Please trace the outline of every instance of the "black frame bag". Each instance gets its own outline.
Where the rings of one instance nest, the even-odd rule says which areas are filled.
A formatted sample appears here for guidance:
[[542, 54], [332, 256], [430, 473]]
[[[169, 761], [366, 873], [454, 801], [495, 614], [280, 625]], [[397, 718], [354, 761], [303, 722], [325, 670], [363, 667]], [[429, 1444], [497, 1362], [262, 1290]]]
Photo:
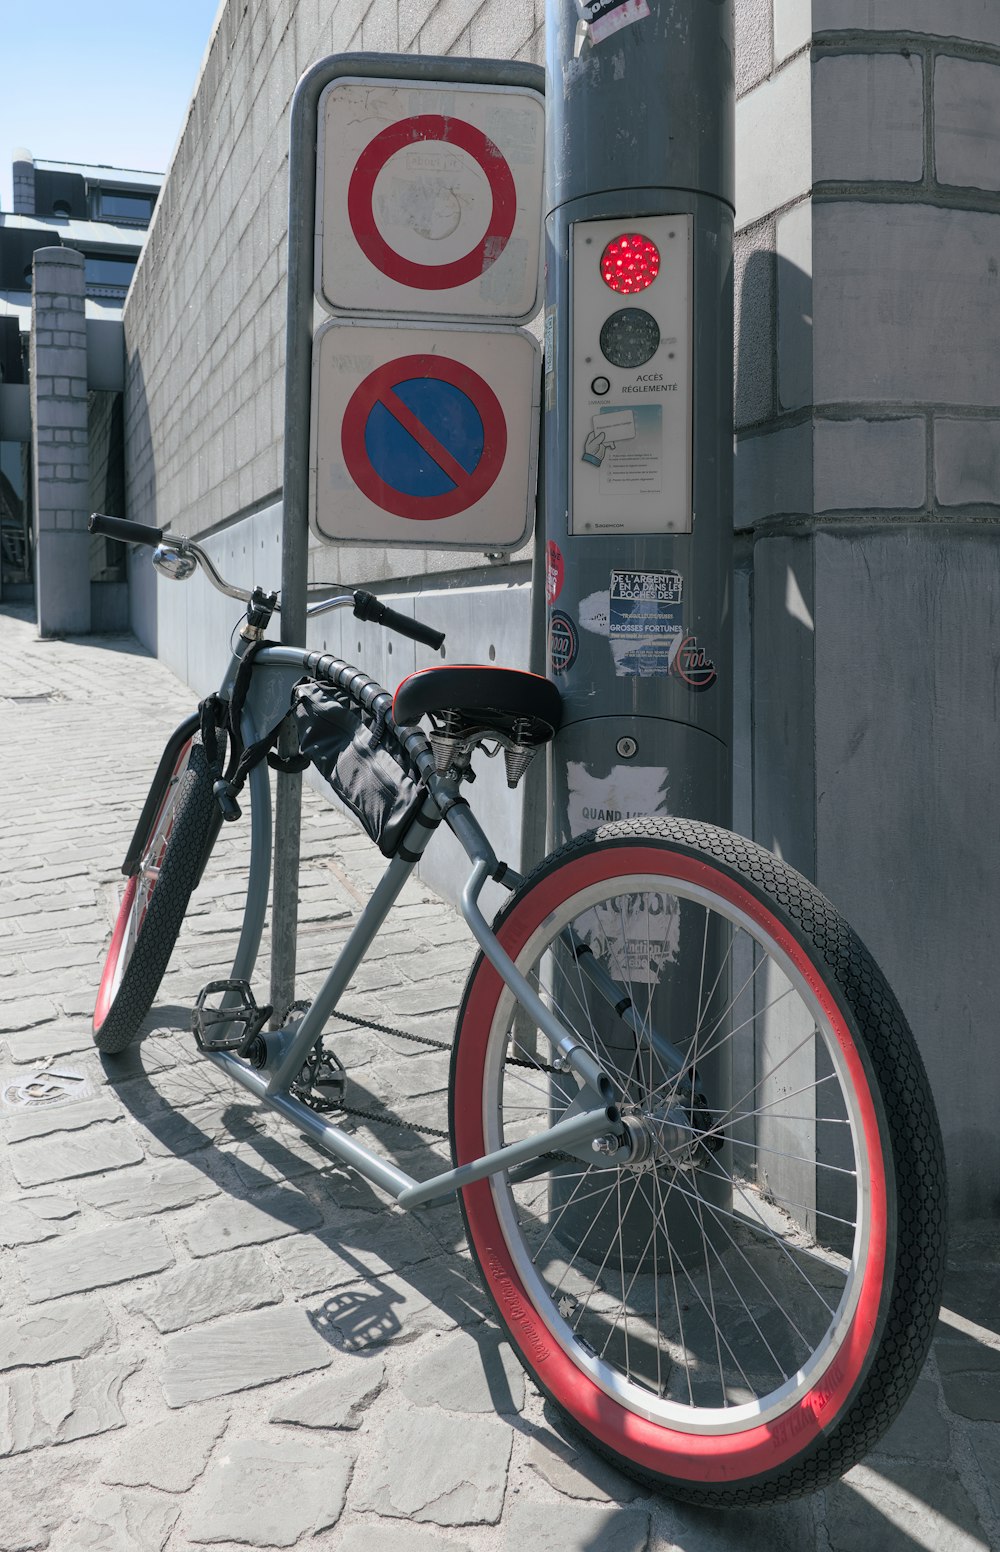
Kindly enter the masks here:
[[313, 681], [304, 681], [295, 687], [292, 698], [292, 716], [297, 732], [300, 752], [320, 771], [338, 798], [358, 820], [384, 856], [393, 857], [413, 817], [422, 805], [424, 794], [418, 781], [407, 771], [394, 740], [385, 738], [384, 723], [367, 721], [344, 693]]

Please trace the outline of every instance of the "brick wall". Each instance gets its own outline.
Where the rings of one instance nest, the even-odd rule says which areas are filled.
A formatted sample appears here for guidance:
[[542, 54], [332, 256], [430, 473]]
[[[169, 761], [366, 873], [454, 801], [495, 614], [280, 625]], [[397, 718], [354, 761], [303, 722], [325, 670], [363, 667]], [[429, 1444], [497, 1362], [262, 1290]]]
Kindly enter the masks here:
[[955, 1217], [994, 1212], [1000, 1145], [992, 1121], [1000, 1096], [987, 965], [1000, 925], [1000, 844], [988, 819], [1000, 806], [994, 682], [999, 660], [995, 589], [1000, 483], [1000, 9], [989, 0], [739, 0], [737, 171], [736, 525], [751, 556], [752, 627], [742, 644], [751, 686], [744, 713], [752, 729], [753, 826], [756, 837], [816, 880], [868, 941], [897, 992], [926, 1059], [946, 1134]]

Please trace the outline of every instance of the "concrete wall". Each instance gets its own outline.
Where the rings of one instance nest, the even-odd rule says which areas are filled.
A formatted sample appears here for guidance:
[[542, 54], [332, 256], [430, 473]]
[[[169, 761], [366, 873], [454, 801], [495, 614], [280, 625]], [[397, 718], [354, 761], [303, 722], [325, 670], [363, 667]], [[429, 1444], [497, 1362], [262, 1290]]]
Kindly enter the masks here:
[[813, 0], [779, 0], [737, 0], [744, 38], [738, 118], [737, 426], [736, 524], [752, 547], [753, 820], [756, 837], [807, 873], [847, 914], [887, 971], [924, 1052], [945, 1130], [956, 1218], [995, 1212], [1000, 1201], [1000, 1137], [993, 1122], [1000, 1095], [989, 965], [1000, 916], [996, 738], [998, 519], [1000, 515], [1000, 113], [1000, 21], [978, 0]]

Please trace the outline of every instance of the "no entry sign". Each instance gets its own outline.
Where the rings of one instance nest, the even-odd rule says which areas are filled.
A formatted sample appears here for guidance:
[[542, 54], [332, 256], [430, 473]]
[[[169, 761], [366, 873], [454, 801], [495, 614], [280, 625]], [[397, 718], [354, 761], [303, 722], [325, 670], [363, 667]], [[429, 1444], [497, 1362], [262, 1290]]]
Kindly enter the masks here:
[[312, 399], [311, 524], [318, 537], [328, 541], [486, 549], [515, 549], [525, 542], [533, 517], [539, 370], [538, 348], [532, 337], [518, 330], [352, 324], [331, 319], [316, 335]]
[[317, 298], [325, 309], [374, 316], [400, 315], [523, 322], [533, 315], [538, 303], [544, 132], [544, 108], [540, 95], [522, 88], [384, 81], [345, 77], [329, 85], [320, 102], [317, 208]]

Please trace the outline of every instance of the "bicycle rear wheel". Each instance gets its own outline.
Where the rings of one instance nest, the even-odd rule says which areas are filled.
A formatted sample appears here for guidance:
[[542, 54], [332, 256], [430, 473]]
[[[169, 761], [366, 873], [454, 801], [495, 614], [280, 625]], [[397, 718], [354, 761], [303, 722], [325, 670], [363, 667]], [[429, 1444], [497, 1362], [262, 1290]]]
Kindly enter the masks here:
[[[496, 924], [497, 937], [542, 998], [602, 1063], [619, 1088], [633, 1151], [626, 1162], [586, 1148], [464, 1188], [462, 1204], [470, 1245], [499, 1317], [524, 1365], [569, 1421], [623, 1470], [691, 1502], [731, 1506], [781, 1500], [817, 1489], [856, 1463], [890, 1425], [912, 1388], [932, 1338], [943, 1272], [944, 1184], [941, 1139], [922, 1064], [898, 1006], [872, 957], [825, 899], [804, 879], [752, 843], [709, 826], [651, 818], [606, 826], [563, 849], [531, 875]], [[553, 1065], [491, 965], [480, 955], [470, 975], [460, 1013], [451, 1074], [451, 1125], [456, 1165], [551, 1124], [577, 1100], [578, 1083]]]
[[119, 908], [100, 983], [93, 1019], [94, 1044], [110, 1055], [123, 1051], [137, 1034], [159, 988], [211, 841], [218, 810], [213, 793], [213, 780], [203, 745], [191, 739], [182, 747], [144, 843], [137, 871], [128, 878]]

